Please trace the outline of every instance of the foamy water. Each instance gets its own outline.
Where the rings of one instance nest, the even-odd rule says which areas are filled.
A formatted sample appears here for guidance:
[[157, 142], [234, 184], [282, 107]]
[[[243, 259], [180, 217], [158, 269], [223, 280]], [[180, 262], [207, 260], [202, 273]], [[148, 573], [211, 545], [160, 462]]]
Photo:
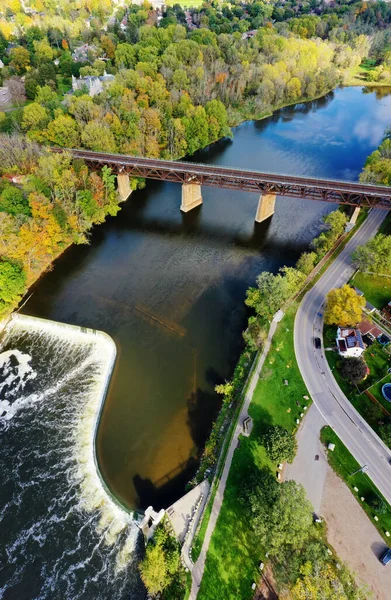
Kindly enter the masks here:
[[113, 340], [102, 333], [18, 315], [8, 326], [0, 350], [0, 424], [2, 449], [0, 463], [0, 598], [37, 599], [63, 598], [72, 599], [97, 598], [101, 599], [144, 598], [144, 592], [139, 579], [136, 563], [141, 547], [139, 530], [132, 515], [121, 508], [106, 491], [96, 467], [95, 436], [99, 414], [115, 360], [116, 350]]

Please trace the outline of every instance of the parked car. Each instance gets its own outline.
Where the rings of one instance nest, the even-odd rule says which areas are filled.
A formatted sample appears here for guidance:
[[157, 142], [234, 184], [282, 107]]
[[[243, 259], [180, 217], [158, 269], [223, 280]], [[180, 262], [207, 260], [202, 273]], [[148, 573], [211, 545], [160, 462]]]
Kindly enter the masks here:
[[320, 349], [321, 347], [321, 339], [318, 337], [314, 337], [314, 342], [315, 348]]
[[380, 562], [385, 566], [389, 563], [391, 562], [391, 549], [389, 548], [387, 548], [380, 558]]

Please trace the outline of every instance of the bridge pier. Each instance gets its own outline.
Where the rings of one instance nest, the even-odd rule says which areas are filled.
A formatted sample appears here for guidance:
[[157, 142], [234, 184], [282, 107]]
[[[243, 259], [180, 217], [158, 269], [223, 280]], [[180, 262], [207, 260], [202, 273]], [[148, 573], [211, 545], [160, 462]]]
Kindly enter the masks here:
[[275, 193], [269, 193], [265, 194], [261, 194], [259, 198], [255, 221], [259, 223], [263, 222], [269, 218], [274, 214], [276, 195]]
[[181, 212], [188, 212], [193, 209], [202, 204], [203, 202], [201, 191], [201, 185], [193, 183], [183, 183], [182, 186], [182, 200], [180, 208]]
[[125, 173], [118, 173], [117, 176], [118, 192], [121, 199], [123, 201], [127, 200], [127, 199], [132, 192], [129, 175]]
[[356, 206], [354, 210], [349, 222], [350, 223], [354, 225], [356, 224], [357, 219], [360, 212], [360, 207]]

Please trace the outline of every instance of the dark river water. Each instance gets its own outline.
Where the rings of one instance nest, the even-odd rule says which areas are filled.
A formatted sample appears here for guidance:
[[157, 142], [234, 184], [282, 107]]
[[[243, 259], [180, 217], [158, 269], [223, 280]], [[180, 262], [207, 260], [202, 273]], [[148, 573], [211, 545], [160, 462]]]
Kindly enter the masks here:
[[[117, 363], [98, 432], [97, 449], [101, 472], [111, 490], [127, 506], [144, 508], [152, 503], [155, 508], [166, 507], [182, 494], [185, 484], [195, 472], [199, 455], [219, 408], [219, 400], [213, 390], [215, 384], [229, 377], [242, 347], [241, 335], [246, 319], [244, 301], [246, 289], [262, 270], [276, 270], [284, 264], [292, 265], [319, 230], [322, 216], [335, 207], [324, 203], [278, 198], [274, 218], [263, 224], [253, 223], [258, 199], [254, 194], [203, 187], [203, 206], [185, 215], [179, 211], [181, 188], [178, 184], [148, 182], [145, 190], [134, 193], [123, 206], [119, 214], [93, 230], [89, 246], [70, 247], [33, 289], [33, 296], [23, 310], [27, 314], [103, 330], [114, 338], [118, 351]], [[364, 94], [360, 88], [344, 88], [310, 104], [287, 108], [260, 122], [248, 122], [234, 129], [234, 141], [224, 140], [197, 154], [196, 161], [274, 172], [356, 180], [366, 158], [380, 142], [385, 129], [391, 122], [391, 96], [377, 97], [375, 92]]]

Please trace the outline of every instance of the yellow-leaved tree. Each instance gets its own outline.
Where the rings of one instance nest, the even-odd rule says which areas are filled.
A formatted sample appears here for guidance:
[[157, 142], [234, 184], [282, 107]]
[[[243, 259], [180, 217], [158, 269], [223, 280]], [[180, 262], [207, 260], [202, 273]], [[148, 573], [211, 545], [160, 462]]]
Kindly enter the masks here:
[[324, 316], [326, 324], [332, 324], [342, 326], [354, 326], [362, 320], [362, 311], [366, 302], [364, 297], [357, 294], [355, 290], [346, 284], [339, 288], [334, 288], [328, 293], [326, 298], [327, 302]]

